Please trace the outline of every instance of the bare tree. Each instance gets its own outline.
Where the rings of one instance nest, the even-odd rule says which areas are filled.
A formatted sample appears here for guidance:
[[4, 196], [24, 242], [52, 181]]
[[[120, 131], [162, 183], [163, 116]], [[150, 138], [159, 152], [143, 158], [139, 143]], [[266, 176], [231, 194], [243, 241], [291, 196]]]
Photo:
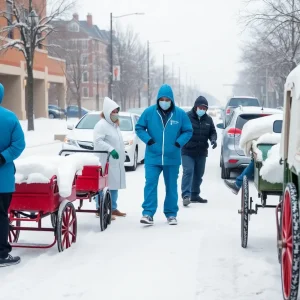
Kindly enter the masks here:
[[[52, 34], [56, 29], [50, 24], [55, 19], [62, 16], [70, 10], [74, 5], [74, 0], [54, 0], [50, 3], [45, 0], [41, 1], [41, 3], [37, 8], [33, 0], [29, 0], [25, 1], [21, 0], [16, 0], [12, 2], [12, 8], [0, 12], [0, 17], [7, 19], [7, 26], [0, 29], [0, 35], [4, 36], [0, 45], [0, 51], [5, 51], [8, 49], [16, 49], [22, 53], [26, 62], [27, 76], [27, 105], [28, 131], [34, 130], [34, 82], [33, 73], [35, 52], [37, 48], [45, 48], [50, 46], [46, 44], [48, 36]], [[11, 38], [13, 32], [17, 32], [17, 35], [21, 38], [11, 40], [6, 38]]]

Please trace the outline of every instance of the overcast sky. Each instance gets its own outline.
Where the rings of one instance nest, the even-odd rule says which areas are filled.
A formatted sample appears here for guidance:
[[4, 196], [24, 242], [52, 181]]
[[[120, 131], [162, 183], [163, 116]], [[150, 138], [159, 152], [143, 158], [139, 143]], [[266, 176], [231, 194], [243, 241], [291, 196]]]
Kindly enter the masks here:
[[118, 19], [119, 24], [124, 26], [131, 25], [140, 36], [145, 45], [147, 40], [154, 41], [167, 40], [171, 43], [155, 44], [151, 45], [151, 51], [156, 54], [157, 64], [162, 66], [162, 55], [166, 53], [166, 63], [170, 68], [174, 62], [176, 73], [180, 66], [182, 82], [188, 81], [196, 84], [200, 89], [212, 94], [223, 102], [230, 91], [228, 88], [224, 88], [222, 84], [229, 84], [234, 83], [237, 75], [240, 50], [240, 29], [237, 25], [237, 17], [243, 0], [114, 0], [98, 1], [92, 0], [80, 0], [77, 10], [81, 19], [86, 18], [87, 13], [92, 13], [94, 22], [102, 29], [109, 29], [109, 16], [111, 11], [115, 16], [137, 12], [144, 12], [144, 16], [131, 16]]

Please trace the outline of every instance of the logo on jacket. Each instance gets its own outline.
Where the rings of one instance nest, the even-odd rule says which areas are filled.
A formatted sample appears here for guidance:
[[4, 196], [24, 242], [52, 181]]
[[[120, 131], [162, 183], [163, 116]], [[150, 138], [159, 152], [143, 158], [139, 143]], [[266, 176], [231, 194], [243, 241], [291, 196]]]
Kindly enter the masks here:
[[170, 125], [174, 125], [179, 124], [179, 122], [175, 120], [171, 120], [170, 123]]

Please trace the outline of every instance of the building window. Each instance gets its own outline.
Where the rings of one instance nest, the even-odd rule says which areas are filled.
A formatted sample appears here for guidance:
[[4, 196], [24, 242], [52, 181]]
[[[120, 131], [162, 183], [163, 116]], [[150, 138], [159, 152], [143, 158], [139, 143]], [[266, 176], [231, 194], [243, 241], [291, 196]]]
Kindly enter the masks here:
[[88, 71], [84, 71], [86, 72], [83, 72], [82, 78], [82, 82], [88, 82], [89, 81], [88, 76], [89, 78], [88, 74]]
[[74, 23], [69, 24], [68, 29], [70, 32], [79, 32], [79, 26], [76, 22], [72, 22]]
[[88, 40], [82, 40], [82, 48], [83, 50], [87, 50], [88, 48]]
[[89, 96], [89, 89], [87, 87], [83, 87], [82, 90], [83, 99], [84, 98], [88, 98]]
[[81, 64], [84, 65], [88, 65], [88, 55], [86, 54], [81, 54]]

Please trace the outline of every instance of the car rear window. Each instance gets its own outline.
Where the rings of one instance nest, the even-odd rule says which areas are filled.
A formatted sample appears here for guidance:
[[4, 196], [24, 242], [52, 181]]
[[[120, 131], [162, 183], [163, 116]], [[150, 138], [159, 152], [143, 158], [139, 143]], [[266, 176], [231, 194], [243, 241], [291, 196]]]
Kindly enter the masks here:
[[258, 99], [254, 98], [232, 98], [229, 102], [228, 106], [237, 107], [241, 105], [244, 106], [260, 106]]
[[259, 114], [261, 115], [253, 114], [243, 114], [239, 116], [238, 115], [236, 122], [236, 128], [240, 129], [241, 131], [243, 127], [249, 120], [251, 120], [256, 119], [261, 117], [268, 116], [268, 114]]

